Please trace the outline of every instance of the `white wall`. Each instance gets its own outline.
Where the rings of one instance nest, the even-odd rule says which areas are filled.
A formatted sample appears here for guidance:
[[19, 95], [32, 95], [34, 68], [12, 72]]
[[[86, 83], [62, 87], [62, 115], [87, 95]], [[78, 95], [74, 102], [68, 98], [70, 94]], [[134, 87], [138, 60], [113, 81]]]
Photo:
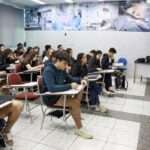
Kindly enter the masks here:
[[129, 63], [128, 66], [129, 70], [128, 73], [131, 78], [133, 76], [134, 60], [138, 58], [139, 57], [145, 57], [146, 55], [150, 55], [150, 33], [123, 32], [109, 31], [102, 32], [98, 31], [84, 31], [66, 32], [68, 36], [64, 36], [65, 32], [61, 32], [41, 31], [26, 31], [26, 39], [28, 46], [32, 45], [30, 46], [38, 45], [42, 48], [43, 48], [45, 44], [50, 44], [55, 48], [59, 43], [64, 45], [64, 47], [71, 47], [74, 49], [74, 53], [75, 55], [80, 52], [84, 52], [88, 53], [92, 48], [103, 50], [101, 51], [106, 52], [110, 47], [114, 47], [116, 48], [118, 52], [118, 56], [124, 56], [128, 59]]
[[4, 43], [7, 47], [16, 47], [16, 44], [19, 42], [24, 42], [25, 40], [24, 22], [24, 13], [23, 9], [21, 9], [13, 8], [13, 7], [1, 4], [0, 5], [0, 43]]

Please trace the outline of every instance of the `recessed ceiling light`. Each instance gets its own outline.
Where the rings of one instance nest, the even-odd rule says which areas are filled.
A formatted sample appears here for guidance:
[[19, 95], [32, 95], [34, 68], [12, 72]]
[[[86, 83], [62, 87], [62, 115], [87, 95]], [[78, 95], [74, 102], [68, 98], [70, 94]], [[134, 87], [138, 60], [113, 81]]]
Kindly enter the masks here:
[[148, 1], [146, 2], [150, 4], [150, 0], [146, 0]]
[[40, 0], [31, 0], [34, 2], [42, 5], [46, 4], [46, 3]]
[[66, 3], [74, 3], [74, 1], [72, 0], [65, 0]]

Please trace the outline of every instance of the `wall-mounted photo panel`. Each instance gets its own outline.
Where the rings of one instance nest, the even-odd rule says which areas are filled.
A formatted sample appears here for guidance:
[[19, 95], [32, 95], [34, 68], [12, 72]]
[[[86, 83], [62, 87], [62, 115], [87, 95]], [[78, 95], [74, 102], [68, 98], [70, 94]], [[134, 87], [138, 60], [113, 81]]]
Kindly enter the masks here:
[[27, 8], [25, 11], [25, 29], [28, 30], [40, 30], [61, 31], [86, 31], [90, 30], [97, 31], [109, 30], [120, 31], [143, 32], [150, 32], [150, 4], [144, 0], [128, 0], [109, 1], [103, 0], [105, 1], [92, 3], [70, 4], [62, 4], [58, 5], [44, 6], [37, 8]]

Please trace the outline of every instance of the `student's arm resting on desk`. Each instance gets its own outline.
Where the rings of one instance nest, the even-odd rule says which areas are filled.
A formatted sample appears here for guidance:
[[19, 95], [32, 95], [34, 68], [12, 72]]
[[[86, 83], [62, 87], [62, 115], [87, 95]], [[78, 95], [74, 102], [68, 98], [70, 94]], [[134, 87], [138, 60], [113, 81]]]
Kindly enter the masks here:
[[76, 83], [80, 84], [81, 80], [81, 78], [79, 77], [74, 77], [71, 75], [66, 73], [66, 78], [68, 83], [76, 82]]
[[28, 70], [32, 69], [32, 66], [29, 64], [27, 64], [26, 67]]
[[58, 92], [65, 91], [71, 89], [71, 84], [56, 84], [55, 81], [55, 72], [54, 74], [53, 70], [50, 69], [46, 69], [43, 74], [43, 76], [44, 82], [46, 87], [49, 92]]

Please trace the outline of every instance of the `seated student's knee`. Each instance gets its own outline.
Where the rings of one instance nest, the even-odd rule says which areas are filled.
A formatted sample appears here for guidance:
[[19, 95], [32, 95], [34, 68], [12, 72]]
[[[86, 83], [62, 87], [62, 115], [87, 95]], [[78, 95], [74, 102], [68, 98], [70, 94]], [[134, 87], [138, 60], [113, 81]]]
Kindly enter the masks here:
[[80, 102], [81, 104], [80, 100], [76, 99], [77, 98], [73, 98], [70, 100], [69, 101], [73, 108], [74, 107], [80, 107]]
[[18, 111], [16, 112], [21, 112], [23, 110], [23, 106], [22, 102], [15, 100], [13, 100], [12, 103], [12, 109]]

